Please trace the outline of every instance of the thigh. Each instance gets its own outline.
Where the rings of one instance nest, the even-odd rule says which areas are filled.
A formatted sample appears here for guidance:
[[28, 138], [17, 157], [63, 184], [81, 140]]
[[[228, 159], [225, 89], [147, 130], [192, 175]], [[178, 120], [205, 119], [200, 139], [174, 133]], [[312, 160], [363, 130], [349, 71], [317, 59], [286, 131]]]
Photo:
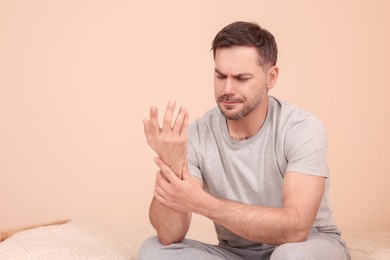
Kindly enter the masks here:
[[212, 245], [200, 242], [195, 240], [185, 239], [180, 243], [176, 243], [166, 246], [162, 245], [159, 241], [156, 236], [155, 236], [148, 239], [141, 245], [138, 257], [137, 259], [141, 260], [145, 259], [149, 260], [158, 259], [165, 259], [169, 260], [180, 259], [200, 259], [220, 260], [224, 259], [241, 260], [241, 257], [231, 252], [216, 245]]
[[318, 233], [311, 233], [306, 241], [297, 243], [288, 243], [281, 245], [276, 248], [271, 256], [271, 260], [291, 260], [295, 259], [304, 260], [316, 260], [320, 259], [329, 260], [349, 260], [350, 258], [348, 251], [341, 240], [342, 239], [337, 239], [336, 235], [330, 235]]

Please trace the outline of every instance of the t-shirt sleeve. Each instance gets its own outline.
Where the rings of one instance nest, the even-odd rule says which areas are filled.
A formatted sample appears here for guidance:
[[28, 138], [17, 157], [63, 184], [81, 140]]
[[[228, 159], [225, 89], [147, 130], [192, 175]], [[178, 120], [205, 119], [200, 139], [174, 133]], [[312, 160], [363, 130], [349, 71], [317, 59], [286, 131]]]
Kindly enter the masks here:
[[287, 131], [285, 142], [285, 154], [287, 161], [287, 168], [286, 172], [296, 172], [318, 176], [328, 177], [327, 152], [327, 141], [326, 130], [320, 121], [314, 117], [310, 116], [294, 123]]
[[196, 151], [197, 151], [196, 146], [198, 142], [197, 141], [197, 136], [191, 126], [188, 132], [189, 136], [188, 137], [188, 165], [189, 171], [192, 176], [197, 177], [203, 180], [200, 168], [199, 162]]

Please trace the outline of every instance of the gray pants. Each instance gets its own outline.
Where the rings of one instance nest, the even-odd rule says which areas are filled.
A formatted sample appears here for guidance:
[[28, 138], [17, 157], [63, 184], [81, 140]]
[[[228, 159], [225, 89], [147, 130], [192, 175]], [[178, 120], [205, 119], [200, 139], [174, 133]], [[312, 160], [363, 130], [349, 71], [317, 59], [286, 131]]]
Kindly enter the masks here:
[[243, 249], [230, 247], [226, 245], [212, 245], [189, 239], [184, 239], [181, 243], [177, 243], [167, 246], [163, 246], [155, 236], [148, 239], [142, 244], [138, 258], [140, 260], [167, 259], [167, 260], [184, 259], [196, 260], [201, 259], [219, 260], [224, 259], [235, 260], [252, 259], [291, 260], [315, 260], [319, 259], [330, 260], [349, 260], [350, 258], [348, 251], [344, 243], [337, 234], [333, 234], [311, 233], [305, 242], [297, 243], [287, 243], [279, 246], [265, 245], [265, 244]]

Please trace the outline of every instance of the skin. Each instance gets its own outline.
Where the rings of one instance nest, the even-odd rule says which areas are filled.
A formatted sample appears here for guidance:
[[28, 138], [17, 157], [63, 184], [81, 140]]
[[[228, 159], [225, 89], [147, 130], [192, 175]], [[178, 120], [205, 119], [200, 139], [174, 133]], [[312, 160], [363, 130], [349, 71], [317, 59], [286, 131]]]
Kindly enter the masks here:
[[[145, 134], [149, 144], [156, 152], [158, 156], [154, 160], [160, 169], [157, 173], [154, 196], [150, 209], [150, 219], [157, 232], [160, 242], [166, 245], [181, 241], [187, 232], [190, 224], [192, 213], [200, 214], [223, 226], [242, 237], [255, 242], [277, 245], [290, 242], [300, 242], [306, 239], [313, 225], [324, 191], [325, 182], [323, 177], [314, 176], [293, 172], [287, 172], [283, 180], [282, 193], [282, 206], [278, 208], [267, 207], [244, 204], [221, 199], [210, 195], [203, 190], [201, 180], [191, 176], [185, 163], [187, 144], [188, 113], [185, 108], [181, 108], [173, 124], [173, 116], [174, 106], [171, 101], [167, 107], [164, 117], [163, 128], [159, 127], [156, 108], [151, 109], [150, 120], [144, 120]], [[221, 111], [225, 116], [229, 132], [233, 140], [241, 139], [253, 136], [261, 128], [266, 116], [268, 104], [268, 90], [275, 85], [279, 69], [275, 66], [260, 66], [258, 62], [258, 53], [254, 47], [240, 46], [217, 49], [215, 59], [215, 76], [214, 81], [216, 102]]]
[[167, 105], [165, 114], [163, 120], [163, 124], [161, 129], [158, 120], [158, 111], [156, 107], [151, 107], [150, 112], [150, 120], [144, 119], [143, 121], [144, 127], [144, 131], [148, 144], [168, 166], [170, 166], [174, 172], [177, 172], [180, 178], [180, 173], [187, 156], [187, 131], [189, 119], [189, 114], [185, 106], [181, 107], [174, 122], [173, 121], [173, 116], [176, 104], [175, 100], [171, 100]]
[[[162, 129], [159, 125], [158, 118], [158, 112], [156, 107], [150, 108], [150, 119], [143, 119], [144, 131], [148, 144], [157, 154], [173, 171], [178, 179], [182, 179], [182, 171], [187, 155], [187, 132], [189, 115], [185, 107], [181, 107], [174, 123], [173, 118], [176, 102], [172, 100], [167, 104], [165, 115], [164, 114]], [[157, 235], [161, 243], [167, 245], [172, 243], [181, 241], [187, 232], [191, 221], [191, 213], [178, 211], [165, 205], [157, 200], [155, 190], [155, 196], [152, 201], [149, 210], [149, 216], [152, 226], [156, 229]], [[158, 182], [161, 178], [161, 173], [157, 171], [156, 182], [156, 191]]]
[[[266, 70], [258, 64], [258, 55], [255, 47], [238, 46], [240, 47], [221, 48], [217, 49], [215, 57], [214, 92], [216, 103], [227, 120], [230, 135], [237, 138], [253, 136], [261, 127], [265, 119], [268, 105], [268, 90], [272, 88], [276, 82], [278, 74], [278, 67], [274, 66]], [[242, 111], [251, 111], [247, 114]]]

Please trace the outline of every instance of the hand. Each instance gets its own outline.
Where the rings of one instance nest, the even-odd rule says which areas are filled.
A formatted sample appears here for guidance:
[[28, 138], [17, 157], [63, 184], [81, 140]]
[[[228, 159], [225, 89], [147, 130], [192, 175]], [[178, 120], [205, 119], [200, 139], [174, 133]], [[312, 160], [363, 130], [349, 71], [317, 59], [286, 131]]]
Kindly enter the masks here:
[[184, 164], [182, 172], [182, 179], [178, 178], [168, 166], [164, 164], [160, 158], [155, 158], [156, 163], [160, 169], [157, 173], [154, 195], [159, 202], [173, 209], [184, 212], [200, 213], [202, 203], [207, 203], [206, 200], [208, 195], [202, 188], [202, 182], [195, 177], [191, 176], [186, 163]]
[[151, 107], [150, 112], [150, 120], [145, 119], [143, 120], [144, 126], [144, 130], [148, 145], [154, 150], [164, 163], [170, 167], [180, 179], [183, 165], [187, 157], [188, 146], [187, 139], [187, 132], [189, 119], [189, 115], [185, 107], [181, 107], [172, 127], [173, 114], [175, 109], [175, 101], [171, 100], [168, 104], [164, 115], [162, 128], [160, 128], [158, 120], [158, 111], [156, 107]]

